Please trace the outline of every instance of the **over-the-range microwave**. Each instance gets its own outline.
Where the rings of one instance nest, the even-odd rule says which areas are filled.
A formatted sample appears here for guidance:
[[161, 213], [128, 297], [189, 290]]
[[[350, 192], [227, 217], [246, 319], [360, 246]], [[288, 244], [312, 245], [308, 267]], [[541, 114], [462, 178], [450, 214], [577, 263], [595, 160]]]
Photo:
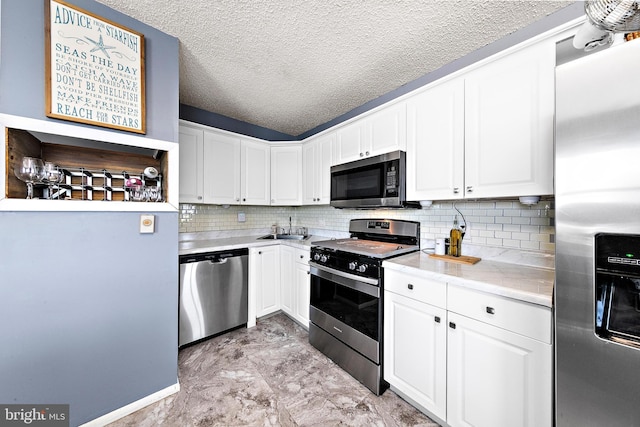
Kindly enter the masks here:
[[342, 164], [331, 167], [331, 182], [330, 205], [337, 208], [356, 208], [361, 209], [384, 208], [420, 208], [419, 202], [406, 202], [406, 153], [402, 151], [395, 151]]

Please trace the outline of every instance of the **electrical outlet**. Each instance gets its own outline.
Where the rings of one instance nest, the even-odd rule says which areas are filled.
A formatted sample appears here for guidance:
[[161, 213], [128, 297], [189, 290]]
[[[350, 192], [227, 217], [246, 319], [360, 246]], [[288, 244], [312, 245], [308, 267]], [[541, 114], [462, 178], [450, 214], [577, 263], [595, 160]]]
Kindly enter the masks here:
[[155, 216], [150, 214], [143, 214], [141, 215], [140, 216], [140, 233], [154, 233], [155, 223]]
[[244, 212], [238, 212], [237, 216], [238, 222], [242, 223], [245, 222], [246, 222], [246, 216]]

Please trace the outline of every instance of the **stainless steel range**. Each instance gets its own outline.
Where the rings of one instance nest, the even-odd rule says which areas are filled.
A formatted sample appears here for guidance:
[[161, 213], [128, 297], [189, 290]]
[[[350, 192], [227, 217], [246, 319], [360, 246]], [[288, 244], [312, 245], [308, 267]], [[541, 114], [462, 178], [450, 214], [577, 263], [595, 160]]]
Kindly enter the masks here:
[[381, 264], [383, 260], [419, 250], [420, 222], [382, 219], [353, 219], [349, 228], [351, 238], [315, 242], [311, 249], [311, 284], [309, 340], [312, 345], [321, 351], [377, 395], [381, 394], [388, 386], [382, 377], [383, 281]]

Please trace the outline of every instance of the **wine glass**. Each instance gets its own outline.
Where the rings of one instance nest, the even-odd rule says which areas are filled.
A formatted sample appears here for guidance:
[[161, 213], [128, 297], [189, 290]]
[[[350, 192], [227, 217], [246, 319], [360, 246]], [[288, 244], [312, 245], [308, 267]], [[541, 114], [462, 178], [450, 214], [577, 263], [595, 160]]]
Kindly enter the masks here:
[[33, 199], [33, 184], [41, 181], [44, 177], [45, 170], [43, 161], [41, 159], [32, 157], [25, 156], [19, 164], [15, 166], [14, 172], [17, 178], [21, 180], [27, 184], [27, 199]]
[[64, 178], [64, 174], [58, 167], [58, 166], [51, 162], [45, 162], [44, 167], [44, 174], [43, 181], [47, 182], [48, 190], [48, 198], [52, 200], [52, 194], [53, 186], [61, 183]]

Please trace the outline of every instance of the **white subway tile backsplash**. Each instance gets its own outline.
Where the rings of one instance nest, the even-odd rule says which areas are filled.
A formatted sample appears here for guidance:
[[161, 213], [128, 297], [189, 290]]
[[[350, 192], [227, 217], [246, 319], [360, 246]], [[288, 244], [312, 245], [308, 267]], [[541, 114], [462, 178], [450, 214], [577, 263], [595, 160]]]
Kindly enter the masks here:
[[[421, 240], [431, 241], [437, 238], [448, 237], [455, 214], [463, 222], [455, 207], [464, 215], [467, 225], [464, 242], [475, 245], [497, 247], [514, 248], [551, 254], [555, 253], [554, 205], [553, 200], [542, 201], [530, 207], [522, 205], [516, 200], [501, 200], [476, 202], [467, 201], [455, 202], [436, 202], [429, 208], [414, 210], [367, 210], [337, 209], [327, 206], [278, 207], [260, 206], [232, 206], [225, 208], [213, 205], [180, 204], [179, 227], [181, 233], [256, 230], [269, 230], [272, 224], [287, 228], [291, 216], [293, 226], [306, 226], [312, 233], [335, 236], [346, 235], [348, 231], [349, 220], [353, 218], [387, 218], [417, 221], [421, 222]], [[247, 220], [241, 223], [237, 221], [238, 212], [244, 212]]]

